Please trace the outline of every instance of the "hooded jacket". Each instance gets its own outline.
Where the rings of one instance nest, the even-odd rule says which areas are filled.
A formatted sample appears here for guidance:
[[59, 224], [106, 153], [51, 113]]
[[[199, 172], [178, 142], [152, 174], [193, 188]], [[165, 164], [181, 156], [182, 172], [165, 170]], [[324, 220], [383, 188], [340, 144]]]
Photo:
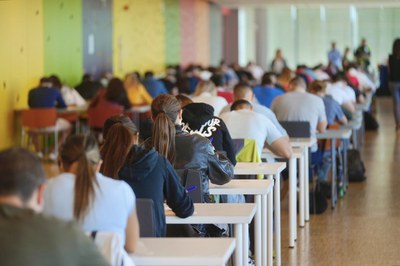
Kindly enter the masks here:
[[134, 145], [128, 155], [126, 164], [121, 169], [119, 173], [119, 177], [131, 186], [137, 198], [143, 198], [152, 199], [154, 203], [154, 209], [156, 233], [156, 237], [164, 237], [166, 234], [166, 223], [163, 203], [165, 198], [167, 204], [178, 217], [185, 218], [193, 214], [194, 210], [193, 202], [186, 192], [184, 188], [180, 183], [180, 179], [167, 159], [159, 154], [153, 149], [144, 149], [139, 146]]
[[182, 129], [187, 132], [191, 134], [196, 133], [206, 138], [208, 138], [217, 151], [222, 151], [226, 152], [227, 156], [233, 165], [237, 164], [236, 163], [235, 154], [232, 139], [226, 126], [224, 122], [218, 117], [214, 116], [214, 109], [211, 105], [203, 103], [194, 103], [186, 105], [183, 109], [182, 122]]
[[209, 182], [220, 185], [227, 183], [234, 177], [234, 167], [227, 157], [223, 154], [214, 151], [214, 148], [209, 140], [197, 134], [189, 134], [183, 131], [180, 126], [176, 126], [176, 132], [175, 143], [176, 149], [175, 154], [176, 156], [174, 164], [174, 169], [191, 169], [199, 171], [201, 173], [204, 202], [209, 202]]

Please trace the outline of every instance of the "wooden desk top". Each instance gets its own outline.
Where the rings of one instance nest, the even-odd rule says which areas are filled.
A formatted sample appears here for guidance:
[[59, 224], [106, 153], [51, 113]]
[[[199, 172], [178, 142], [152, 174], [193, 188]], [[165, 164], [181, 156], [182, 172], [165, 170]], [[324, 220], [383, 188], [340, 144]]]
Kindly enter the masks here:
[[317, 142], [316, 138], [290, 138], [289, 141], [291, 146], [294, 147], [306, 147], [308, 148], [312, 146], [317, 143]]
[[178, 266], [224, 265], [228, 260], [235, 248], [235, 238], [140, 238], [137, 250], [134, 254], [129, 254], [137, 266]]
[[260, 195], [269, 193], [273, 187], [273, 180], [269, 180], [265, 179], [261, 180], [256, 179], [252, 180], [244, 179], [234, 179], [229, 182], [223, 185], [216, 185], [210, 183], [209, 188], [209, 194], [222, 195], [236, 194], [253, 195]]
[[[266, 148], [264, 148], [262, 152], [261, 157], [263, 159], [267, 159], [268, 157], [279, 158], [283, 158], [277, 155], [276, 155]], [[292, 150], [292, 158], [301, 158], [303, 155], [302, 149], [298, 147], [293, 147]]]
[[349, 139], [351, 135], [351, 129], [335, 129], [333, 130], [327, 130], [323, 133], [318, 133], [317, 136], [318, 139]]
[[244, 163], [238, 162], [240, 163], [237, 163], [234, 169], [234, 174], [237, 175], [256, 175], [260, 174], [267, 175], [275, 175], [281, 173], [286, 167], [286, 163], [284, 162], [259, 163]]
[[226, 203], [222, 204], [204, 203], [195, 203], [194, 205], [195, 211], [193, 215], [189, 217], [185, 218], [179, 218], [170, 210], [165, 210], [166, 220], [166, 224], [212, 224], [216, 223], [227, 224], [242, 224], [244, 223], [249, 224], [253, 218], [255, 214], [256, 210], [256, 204], [251, 203], [239, 204], [232, 204]]

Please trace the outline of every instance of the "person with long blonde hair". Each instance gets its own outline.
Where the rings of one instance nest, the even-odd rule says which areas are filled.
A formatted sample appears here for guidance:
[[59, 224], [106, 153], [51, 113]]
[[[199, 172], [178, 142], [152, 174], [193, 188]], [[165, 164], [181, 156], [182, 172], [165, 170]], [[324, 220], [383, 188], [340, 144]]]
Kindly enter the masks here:
[[196, 89], [194, 93], [194, 97], [192, 98], [193, 102], [200, 102], [205, 103], [211, 105], [214, 109], [214, 115], [217, 116], [219, 115], [221, 111], [228, 103], [225, 98], [218, 96], [217, 95], [218, 92], [216, 87], [212, 81], [206, 80], [202, 80], [196, 87]]

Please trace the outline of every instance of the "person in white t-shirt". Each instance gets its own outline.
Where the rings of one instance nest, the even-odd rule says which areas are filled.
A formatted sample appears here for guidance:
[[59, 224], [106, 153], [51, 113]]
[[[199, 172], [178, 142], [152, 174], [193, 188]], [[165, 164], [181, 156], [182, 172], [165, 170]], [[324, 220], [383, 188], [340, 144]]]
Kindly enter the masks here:
[[64, 101], [67, 106], [85, 106], [86, 102], [82, 96], [73, 88], [71, 88], [61, 83], [60, 79], [55, 75], [48, 77], [52, 84], [52, 86], [60, 90], [61, 93]]
[[44, 213], [66, 221], [76, 220], [84, 232], [90, 232], [94, 231], [105, 232], [113, 232], [119, 234], [127, 252], [134, 252], [139, 236], [139, 228], [135, 204], [136, 200], [134, 192], [128, 184], [123, 181], [111, 179], [97, 172], [101, 163], [99, 149], [95, 138], [91, 136], [81, 136], [70, 136], [62, 147], [60, 154], [60, 167], [63, 172], [58, 176], [50, 180], [46, 189], [44, 196]]
[[214, 108], [214, 115], [217, 116], [219, 115], [224, 106], [226, 106], [228, 103], [225, 98], [218, 96], [217, 95], [217, 89], [212, 81], [206, 80], [208, 81], [203, 81], [199, 82], [194, 93], [194, 97], [192, 98], [193, 102], [201, 102], [206, 103], [210, 105]]
[[344, 75], [341, 73], [337, 73], [339, 74], [334, 75], [332, 79], [332, 83], [328, 84], [327, 88], [326, 89], [326, 94], [331, 95], [333, 99], [337, 102], [344, 108], [353, 114], [355, 111], [356, 96], [353, 89], [347, 85]]
[[252, 104], [248, 100], [241, 99], [233, 103], [231, 107], [231, 112], [224, 112], [220, 117], [225, 123], [233, 139], [244, 138], [254, 139], [256, 142], [259, 155], [261, 155], [264, 145], [268, 147], [274, 154], [286, 158], [290, 158], [292, 151], [287, 137], [282, 135], [270, 120], [261, 114], [253, 112]]

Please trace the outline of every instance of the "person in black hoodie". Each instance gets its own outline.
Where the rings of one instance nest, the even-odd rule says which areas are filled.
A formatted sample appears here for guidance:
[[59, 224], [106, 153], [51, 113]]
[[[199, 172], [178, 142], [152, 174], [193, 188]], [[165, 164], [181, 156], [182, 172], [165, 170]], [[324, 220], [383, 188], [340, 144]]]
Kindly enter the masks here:
[[183, 130], [191, 134], [195, 133], [199, 134], [204, 137], [208, 138], [214, 147], [218, 151], [224, 151], [231, 162], [234, 166], [236, 164], [235, 153], [233, 144], [232, 139], [226, 126], [224, 122], [219, 118], [214, 115], [214, 109], [211, 105], [204, 103], [191, 103], [183, 107], [182, 121], [181, 125]]
[[153, 149], [145, 149], [137, 145], [138, 137], [138, 132], [135, 126], [127, 116], [119, 115], [110, 118], [106, 120], [103, 131], [104, 139], [104, 143], [101, 148], [101, 152], [103, 163], [101, 170], [102, 173], [113, 178], [123, 180], [131, 186], [137, 198], [145, 198], [152, 199], [154, 203], [156, 230], [156, 237], [162, 237], [166, 236], [166, 223], [163, 203], [165, 198], [167, 204], [178, 217], [185, 218], [192, 215], [194, 211], [193, 203], [191, 199], [187, 194], [185, 189], [180, 183], [179, 177], [168, 160]]
[[197, 134], [189, 134], [183, 131], [181, 126], [182, 112], [181, 107], [177, 99], [171, 95], [164, 94], [159, 96], [154, 99], [151, 106], [152, 118], [154, 122], [151, 139], [146, 140], [146, 145], [152, 147], [167, 158], [176, 169], [192, 169], [198, 171], [201, 176], [203, 196], [203, 202], [209, 202], [209, 181], [215, 184], [221, 185], [227, 183], [233, 178], [234, 172], [233, 165], [225, 155], [214, 151], [214, 148], [209, 140]]

